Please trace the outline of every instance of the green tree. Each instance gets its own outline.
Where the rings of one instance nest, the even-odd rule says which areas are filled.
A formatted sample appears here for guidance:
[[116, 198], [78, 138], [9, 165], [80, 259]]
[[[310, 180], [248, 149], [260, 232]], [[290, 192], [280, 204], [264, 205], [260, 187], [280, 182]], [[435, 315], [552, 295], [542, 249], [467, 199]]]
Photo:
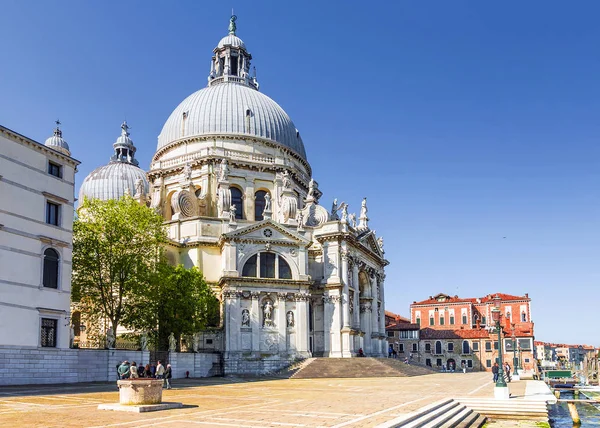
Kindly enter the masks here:
[[168, 335], [173, 332], [178, 342], [182, 335], [191, 335], [206, 328], [217, 324], [219, 320], [219, 303], [211, 289], [205, 281], [202, 272], [194, 267], [187, 269], [182, 265], [172, 266], [163, 259], [156, 264], [145, 291], [146, 300], [135, 306], [129, 313], [126, 323], [138, 330], [155, 332], [159, 348], [166, 349], [168, 345]]
[[110, 200], [106, 201], [85, 199], [79, 210], [79, 217], [74, 221], [72, 299], [80, 303], [81, 310], [92, 318], [109, 320], [114, 336], [119, 325], [130, 326], [122, 323], [124, 319], [128, 319], [128, 312], [137, 306], [143, 304], [145, 297], [144, 291], [151, 279], [151, 274], [159, 261], [163, 243], [166, 242], [166, 233], [163, 226], [163, 219], [151, 209], [138, 203], [130, 196], [126, 196], [119, 200]]

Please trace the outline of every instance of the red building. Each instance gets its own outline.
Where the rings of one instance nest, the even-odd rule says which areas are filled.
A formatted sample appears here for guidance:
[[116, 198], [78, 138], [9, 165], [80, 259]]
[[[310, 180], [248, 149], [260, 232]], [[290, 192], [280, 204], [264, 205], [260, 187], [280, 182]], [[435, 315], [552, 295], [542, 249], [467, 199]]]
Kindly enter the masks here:
[[477, 370], [489, 370], [498, 357], [498, 336], [493, 319], [493, 310], [499, 310], [503, 342], [503, 360], [513, 367], [519, 367], [529, 372], [535, 369], [533, 354], [534, 324], [531, 318], [531, 300], [528, 295], [516, 296], [501, 293], [491, 294], [477, 298], [462, 298], [441, 293], [425, 300], [411, 304], [411, 322], [420, 326], [419, 361], [428, 365], [444, 368], [460, 368], [463, 362], [468, 369]]

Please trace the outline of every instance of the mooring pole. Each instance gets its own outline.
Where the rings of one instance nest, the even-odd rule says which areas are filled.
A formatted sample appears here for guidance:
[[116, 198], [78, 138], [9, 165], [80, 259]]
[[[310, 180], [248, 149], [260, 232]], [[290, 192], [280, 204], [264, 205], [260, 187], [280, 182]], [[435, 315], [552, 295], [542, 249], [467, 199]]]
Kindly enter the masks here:
[[568, 401], [567, 405], [574, 425], [581, 425], [581, 422], [575, 403], [569, 402]]

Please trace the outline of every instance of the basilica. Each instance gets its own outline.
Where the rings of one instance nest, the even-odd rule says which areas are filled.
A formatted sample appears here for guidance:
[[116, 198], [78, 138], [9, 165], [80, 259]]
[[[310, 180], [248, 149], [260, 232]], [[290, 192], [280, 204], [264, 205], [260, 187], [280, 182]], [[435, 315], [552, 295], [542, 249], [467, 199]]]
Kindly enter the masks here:
[[333, 357], [355, 357], [361, 351], [370, 356], [384, 356], [386, 352], [384, 270], [388, 263], [384, 256], [383, 241], [370, 229], [366, 197], [358, 202], [353, 213], [347, 203], [321, 205], [322, 193], [312, 173], [300, 132], [286, 113], [275, 101], [260, 92], [256, 76], [251, 73], [251, 56], [245, 44], [236, 34], [236, 16], [231, 17], [228, 34], [219, 41], [212, 54], [207, 86], [190, 95], [177, 106], [163, 126], [149, 170], [143, 172], [135, 158], [136, 149], [125, 122], [114, 146], [114, 153], [109, 163], [94, 170], [82, 183], [79, 198], [112, 199], [128, 194], [162, 214], [168, 233], [167, 257], [171, 263], [199, 267], [221, 301], [222, 347], [225, 373], [264, 372], [281, 367], [296, 359], [312, 356]]

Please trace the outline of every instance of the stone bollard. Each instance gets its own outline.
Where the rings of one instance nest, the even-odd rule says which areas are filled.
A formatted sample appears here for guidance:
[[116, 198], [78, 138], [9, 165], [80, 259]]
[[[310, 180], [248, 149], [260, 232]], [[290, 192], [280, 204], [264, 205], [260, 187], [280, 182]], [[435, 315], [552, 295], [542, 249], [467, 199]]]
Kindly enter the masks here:
[[573, 425], [581, 425], [581, 422], [576, 406], [574, 402], [568, 402], [567, 404], [573, 423]]

